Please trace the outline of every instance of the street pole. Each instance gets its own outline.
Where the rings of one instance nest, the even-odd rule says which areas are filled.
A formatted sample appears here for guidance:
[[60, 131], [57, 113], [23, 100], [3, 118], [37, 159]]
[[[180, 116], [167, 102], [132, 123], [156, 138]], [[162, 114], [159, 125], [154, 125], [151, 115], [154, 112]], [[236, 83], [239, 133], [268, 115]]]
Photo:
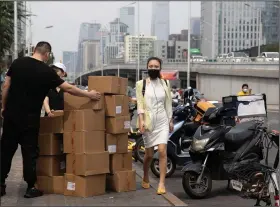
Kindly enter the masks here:
[[103, 59], [104, 55], [103, 44], [103, 25], [101, 28], [101, 76], [103, 76], [103, 63], [104, 65]]
[[14, 60], [18, 58], [18, 20], [17, 15], [18, 17], [17, 6], [17, 1], [14, 1]]
[[188, 32], [188, 55], [187, 59], [188, 57], [187, 64], [187, 87], [190, 87], [190, 35], [191, 19], [191, 1], [189, 1], [189, 5], [188, 18], [188, 23], [189, 27]]
[[262, 24], [261, 19], [261, 9], [258, 9], [259, 19], [259, 31], [258, 46], [258, 56], [260, 56], [260, 52], [261, 54], [260, 50], [261, 52], [261, 34], [262, 36], [261, 31]]
[[117, 73], [118, 71], [118, 77], [120, 77], [120, 70], [119, 65], [118, 63], [118, 68]]
[[137, 65], [137, 73], [136, 80], [139, 81], [140, 79], [140, 4], [139, 0], [138, 0], [137, 11], [138, 9], [137, 14], [137, 18], [138, 24], [137, 22], [138, 26], [137, 24], [138, 30], [138, 50], [137, 54], [138, 52]]
[[119, 41], [120, 35], [120, 8], [118, 12], [119, 14], [118, 22], [118, 26], [117, 37], [118, 35], [117, 42], [117, 47], [118, 51], [117, 56], [118, 56], [120, 52], [119, 47], [119, 43], [120, 39]]

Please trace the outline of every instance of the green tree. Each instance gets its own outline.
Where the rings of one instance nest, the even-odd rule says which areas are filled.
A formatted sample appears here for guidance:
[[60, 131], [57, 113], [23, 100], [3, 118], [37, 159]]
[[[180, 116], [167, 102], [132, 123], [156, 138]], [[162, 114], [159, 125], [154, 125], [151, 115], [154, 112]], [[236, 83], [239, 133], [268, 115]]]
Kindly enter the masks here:
[[[1, 1], [0, 4], [0, 61], [2, 60], [5, 54], [5, 52], [10, 51], [12, 45], [14, 41], [14, 5], [13, 1]], [[18, 20], [23, 21], [26, 16], [27, 16], [25, 12], [22, 8], [23, 7], [18, 6]], [[18, 5], [20, 5], [20, 2], [18, 2]], [[22, 28], [17, 28], [20, 29]]]

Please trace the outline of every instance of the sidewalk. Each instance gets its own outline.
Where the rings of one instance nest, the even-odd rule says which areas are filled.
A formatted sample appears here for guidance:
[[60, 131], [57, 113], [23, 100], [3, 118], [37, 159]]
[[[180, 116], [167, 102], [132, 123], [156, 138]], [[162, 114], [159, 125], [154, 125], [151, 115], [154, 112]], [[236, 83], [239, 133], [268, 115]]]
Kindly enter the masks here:
[[278, 112], [279, 110], [279, 105], [267, 105], [267, 110], [273, 112]]
[[137, 181], [137, 190], [131, 192], [119, 193], [109, 192], [104, 195], [94, 197], [86, 198], [73, 197], [60, 195], [51, 194], [36, 198], [32, 199], [27, 199], [23, 198], [26, 188], [26, 184], [22, 178], [22, 162], [21, 153], [20, 149], [18, 149], [13, 160], [12, 167], [9, 177], [7, 181], [7, 194], [1, 198], [1, 206], [172, 206], [177, 204], [171, 204], [169, 200], [163, 196], [156, 195], [156, 191], [154, 188], [148, 189], [141, 189], [141, 178], [138, 174], [136, 181]]

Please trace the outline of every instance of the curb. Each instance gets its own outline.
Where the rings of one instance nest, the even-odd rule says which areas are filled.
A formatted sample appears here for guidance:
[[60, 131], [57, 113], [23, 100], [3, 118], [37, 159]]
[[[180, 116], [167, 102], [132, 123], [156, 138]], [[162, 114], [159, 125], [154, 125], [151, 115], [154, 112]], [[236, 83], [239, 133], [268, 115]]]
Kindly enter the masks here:
[[[189, 206], [181, 200], [176, 196], [173, 194], [169, 192], [166, 192], [166, 194], [162, 194], [162, 195], [168, 202], [174, 206]], [[136, 173], [139, 177], [143, 178], [143, 170], [133, 163], [133, 167], [136, 171]], [[149, 180], [150, 181], [150, 185], [153, 189], [157, 190], [158, 184], [158, 183], [155, 179], [150, 177]]]

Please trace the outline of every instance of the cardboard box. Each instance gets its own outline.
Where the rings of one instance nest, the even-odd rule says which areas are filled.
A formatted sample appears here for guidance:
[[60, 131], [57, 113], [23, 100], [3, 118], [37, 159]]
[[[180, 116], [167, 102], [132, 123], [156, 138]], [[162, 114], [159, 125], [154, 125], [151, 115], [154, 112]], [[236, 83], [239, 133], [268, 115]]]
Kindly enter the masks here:
[[91, 109], [96, 110], [100, 110], [104, 108], [104, 96], [102, 93], [101, 98], [99, 101], [90, 100], [92, 99], [85, 97], [80, 97], [74, 96], [68, 93], [64, 93], [64, 111], [74, 110]]
[[119, 117], [106, 117], [106, 132], [112, 134], [119, 134], [128, 133], [130, 130], [130, 116], [123, 116]]
[[113, 174], [118, 171], [121, 171], [132, 170], [132, 152], [126, 152], [128, 153], [120, 154], [111, 154], [110, 157], [110, 173]]
[[63, 154], [63, 134], [40, 134], [38, 138], [39, 151], [39, 155], [59, 155]]
[[53, 117], [62, 116], [64, 115], [64, 111], [62, 110], [55, 110], [57, 111], [53, 111], [52, 114], [55, 116]]
[[121, 78], [114, 76], [89, 76], [88, 79], [88, 90], [95, 90], [101, 93], [110, 94], [122, 95], [126, 95], [127, 91], [128, 80], [125, 78]]
[[136, 171], [134, 170], [130, 170], [128, 171], [119, 171], [117, 172], [113, 175], [107, 174], [106, 179], [106, 187], [109, 191], [110, 190], [117, 192], [122, 192], [135, 191], [136, 189]]
[[124, 134], [119, 134], [115, 135], [111, 134], [106, 134], [106, 140], [105, 144], [106, 150], [107, 151], [111, 154], [118, 153], [127, 153], [128, 151], [128, 134], [126, 133]]
[[64, 135], [63, 139], [64, 147], [64, 153], [85, 153], [100, 152], [104, 152], [105, 150], [104, 144], [105, 142], [105, 131], [84, 131], [82, 132], [65, 132]]
[[78, 176], [71, 174], [65, 174], [64, 179], [65, 177], [64, 188], [64, 195], [73, 196], [85, 197], [89, 197], [101, 195], [105, 194], [106, 186], [106, 174], [89, 176], [86, 177], [82, 176]]
[[127, 116], [129, 115], [129, 101], [128, 96], [122, 95], [106, 95], [105, 98], [105, 115], [110, 117]]
[[122, 95], [126, 95], [127, 94], [128, 80], [129, 79], [125, 78], [120, 77], [119, 79], [120, 83], [120, 90], [119, 94]]
[[67, 154], [66, 159], [66, 173], [69, 174], [80, 175], [85, 176], [110, 173], [109, 172], [109, 153], [107, 152], [95, 152], [97, 153], [81, 154]]
[[63, 175], [66, 171], [65, 155], [62, 155], [58, 156], [39, 156], [39, 157], [37, 161], [37, 175], [40, 176], [59, 176]]
[[42, 134], [59, 133], [63, 133], [63, 114], [62, 116], [48, 117], [41, 117], [40, 120], [40, 128], [39, 133]]
[[41, 190], [46, 194], [64, 194], [64, 176], [51, 176], [53, 177], [47, 176], [37, 176], [37, 180], [36, 187], [40, 190]]
[[99, 110], [85, 109], [83, 110], [65, 111], [64, 116], [64, 132], [83, 131], [105, 131], [105, 110]]

